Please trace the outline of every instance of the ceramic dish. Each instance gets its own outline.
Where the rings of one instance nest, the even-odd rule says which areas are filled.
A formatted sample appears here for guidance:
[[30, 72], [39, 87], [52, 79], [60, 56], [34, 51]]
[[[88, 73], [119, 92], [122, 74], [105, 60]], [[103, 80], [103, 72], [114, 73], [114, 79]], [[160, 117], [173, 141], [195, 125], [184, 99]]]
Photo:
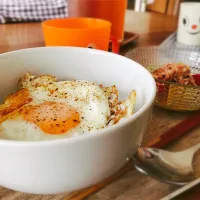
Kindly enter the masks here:
[[84, 48], [68, 47], [44, 47], [21, 50], [3, 54], [0, 55], [0, 89], [1, 101], [9, 94], [15, 91], [18, 79], [28, 71], [38, 74], [49, 74], [57, 76], [61, 80], [81, 79], [95, 82], [99, 84], [107, 85], [111, 85], [115, 84], [119, 90], [120, 98], [126, 98], [129, 93], [132, 89], [136, 89], [137, 97], [134, 115], [120, 123], [92, 133], [87, 133], [81, 136], [63, 139], [48, 141], [29, 142], [21, 141], [0, 140], [0, 158], [1, 162], [0, 169], [0, 185], [12, 189], [24, 192], [39, 194], [59, 193], [72, 191], [87, 187], [99, 182], [113, 174], [118, 170], [127, 162], [127, 158], [131, 158], [136, 151], [141, 142], [149, 120], [156, 92], [156, 87], [155, 82], [150, 73], [143, 67], [139, 64], [127, 58], [114, 54], [102, 51]]

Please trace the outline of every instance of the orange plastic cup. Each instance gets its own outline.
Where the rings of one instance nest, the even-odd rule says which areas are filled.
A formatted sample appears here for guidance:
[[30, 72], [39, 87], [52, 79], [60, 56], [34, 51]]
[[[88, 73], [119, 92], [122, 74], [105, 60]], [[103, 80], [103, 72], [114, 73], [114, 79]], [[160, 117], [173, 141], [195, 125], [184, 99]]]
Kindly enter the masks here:
[[111, 28], [111, 23], [108, 21], [99, 19], [89, 18], [68, 18], [64, 19], [56, 19], [44, 21], [42, 25], [44, 36], [46, 46], [68, 46], [85, 47], [98, 49], [108, 51], [109, 43], [111, 40], [112, 44], [112, 52], [118, 53], [119, 49], [119, 45], [116, 38], [110, 36]]

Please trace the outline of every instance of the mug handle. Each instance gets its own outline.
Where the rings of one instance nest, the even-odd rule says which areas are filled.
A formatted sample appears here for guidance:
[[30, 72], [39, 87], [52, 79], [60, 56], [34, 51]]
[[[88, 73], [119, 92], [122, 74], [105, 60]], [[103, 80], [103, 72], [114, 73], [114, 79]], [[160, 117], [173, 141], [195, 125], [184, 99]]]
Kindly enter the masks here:
[[110, 36], [110, 41], [112, 44], [112, 50], [110, 50], [114, 53], [118, 54], [119, 52], [119, 46], [120, 46], [118, 41], [116, 37], [112, 36]]

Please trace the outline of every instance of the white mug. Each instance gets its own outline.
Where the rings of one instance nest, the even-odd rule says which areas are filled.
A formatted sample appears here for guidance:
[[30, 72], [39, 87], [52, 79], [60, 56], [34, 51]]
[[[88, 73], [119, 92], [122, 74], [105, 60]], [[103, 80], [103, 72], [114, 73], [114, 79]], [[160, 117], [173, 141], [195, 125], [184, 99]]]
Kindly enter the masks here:
[[188, 45], [200, 45], [200, 3], [194, 2], [188, 3], [190, 2], [184, 2], [186, 3], [181, 3], [180, 9], [178, 26], [177, 37], [178, 42]]

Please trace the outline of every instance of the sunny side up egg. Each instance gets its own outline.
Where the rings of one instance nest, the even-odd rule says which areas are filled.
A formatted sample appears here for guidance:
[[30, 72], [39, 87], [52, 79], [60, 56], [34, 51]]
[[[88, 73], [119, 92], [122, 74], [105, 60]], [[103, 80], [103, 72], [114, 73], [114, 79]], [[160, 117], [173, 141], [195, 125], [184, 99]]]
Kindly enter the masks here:
[[34, 76], [28, 72], [24, 77], [21, 78], [19, 84], [21, 89], [16, 93], [8, 97], [0, 107], [0, 113], [1, 117], [0, 124], [0, 137], [4, 139], [19, 140], [31, 141], [56, 139], [75, 136], [101, 129], [116, 123], [121, 119], [129, 116], [133, 114], [133, 108], [135, 101], [135, 91], [132, 91], [129, 97], [126, 101], [118, 102], [118, 92], [115, 86], [109, 87], [103, 87], [94, 83], [82, 80], [64, 81], [56, 81], [55, 77], [48, 75]]

